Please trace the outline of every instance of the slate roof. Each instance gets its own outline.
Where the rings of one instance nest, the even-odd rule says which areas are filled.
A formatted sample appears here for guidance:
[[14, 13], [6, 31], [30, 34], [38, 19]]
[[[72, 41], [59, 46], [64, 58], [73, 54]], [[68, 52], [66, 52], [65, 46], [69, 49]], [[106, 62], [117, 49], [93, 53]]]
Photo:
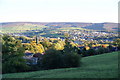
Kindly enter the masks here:
[[31, 56], [35, 53], [25, 53], [25, 56]]
[[42, 57], [42, 54], [41, 53], [37, 53], [32, 56], [34, 57]]

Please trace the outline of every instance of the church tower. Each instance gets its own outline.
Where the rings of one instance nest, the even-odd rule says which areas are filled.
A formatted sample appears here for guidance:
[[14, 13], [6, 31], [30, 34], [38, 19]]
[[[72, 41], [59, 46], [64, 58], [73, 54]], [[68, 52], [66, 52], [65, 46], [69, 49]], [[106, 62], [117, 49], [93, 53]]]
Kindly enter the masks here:
[[36, 28], [36, 32], [35, 30], [36, 34], [36, 43], [37, 45], [39, 40], [37, 34], [38, 30], [37, 32], [37, 26], [35, 26]]

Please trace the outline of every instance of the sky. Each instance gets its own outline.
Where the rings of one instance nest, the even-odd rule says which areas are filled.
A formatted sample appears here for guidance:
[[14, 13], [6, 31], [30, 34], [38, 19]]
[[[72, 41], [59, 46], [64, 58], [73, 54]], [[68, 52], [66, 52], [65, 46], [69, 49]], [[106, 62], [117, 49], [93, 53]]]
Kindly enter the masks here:
[[99, 23], [104, 22], [118, 22], [118, 4], [119, 0], [0, 0], [0, 22], [91, 22], [95, 23], [95, 22]]

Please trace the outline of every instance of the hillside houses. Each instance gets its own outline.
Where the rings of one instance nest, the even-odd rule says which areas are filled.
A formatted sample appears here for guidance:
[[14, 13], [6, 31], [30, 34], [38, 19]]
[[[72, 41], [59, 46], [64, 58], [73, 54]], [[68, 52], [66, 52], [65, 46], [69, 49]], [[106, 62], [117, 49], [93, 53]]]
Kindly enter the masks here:
[[37, 54], [29, 52], [25, 52], [25, 56], [22, 57], [27, 60], [26, 64], [31, 65], [36, 65], [39, 59], [42, 59], [42, 55], [44, 54], [36, 53]]

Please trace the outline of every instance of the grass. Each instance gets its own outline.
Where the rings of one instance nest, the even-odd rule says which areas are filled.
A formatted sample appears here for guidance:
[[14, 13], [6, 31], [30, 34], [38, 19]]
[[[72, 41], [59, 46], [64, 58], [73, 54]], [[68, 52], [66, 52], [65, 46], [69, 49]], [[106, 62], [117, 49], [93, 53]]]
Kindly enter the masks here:
[[118, 76], [118, 52], [111, 52], [113, 53], [108, 53], [99, 55], [91, 56], [82, 58], [82, 65], [80, 67], [76, 68], [69, 68], [57, 69], [49, 70], [37, 71], [31, 72], [17, 73], [5, 74], [4, 73], [3, 78], [117, 78]]

